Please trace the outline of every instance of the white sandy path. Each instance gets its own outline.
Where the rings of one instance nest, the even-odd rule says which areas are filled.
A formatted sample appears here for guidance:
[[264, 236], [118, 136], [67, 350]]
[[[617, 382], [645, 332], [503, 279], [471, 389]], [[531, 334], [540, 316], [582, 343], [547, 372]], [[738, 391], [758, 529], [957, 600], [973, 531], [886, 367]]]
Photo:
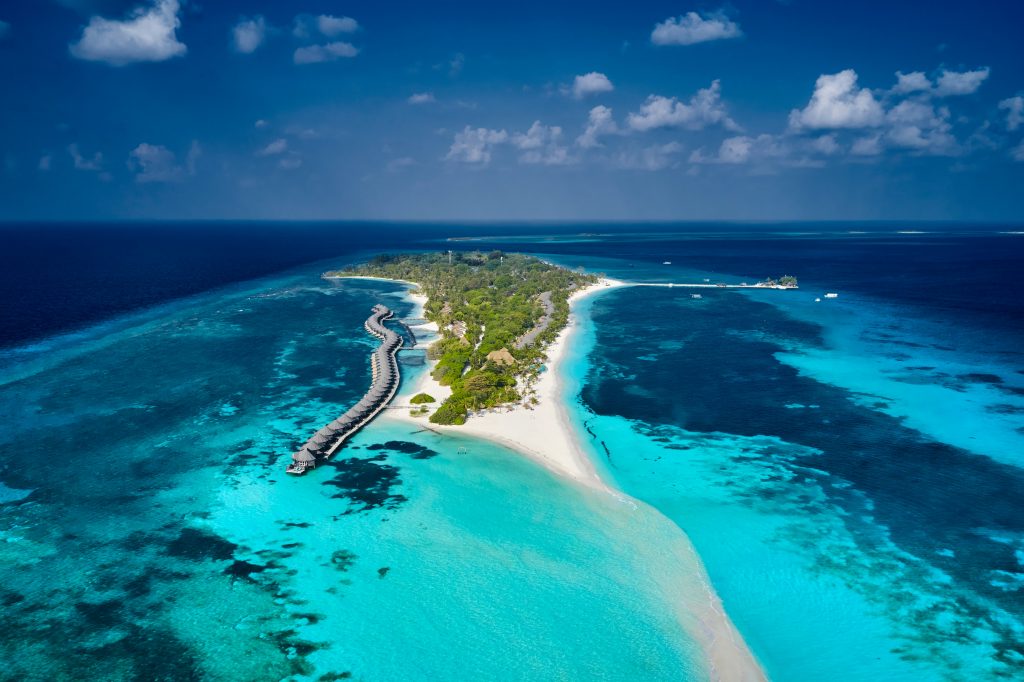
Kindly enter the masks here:
[[[578, 328], [578, 322], [571, 311], [569, 323], [547, 350], [547, 370], [539, 377], [535, 389], [539, 403], [531, 410], [519, 404], [512, 409], [472, 415], [463, 426], [432, 425], [423, 417], [412, 417], [407, 409], [399, 407], [385, 411], [380, 418], [399, 420], [438, 431], [465, 434], [499, 443], [529, 457], [557, 474], [577, 483], [602, 491], [645, 512], [660, 515], [659, 511], [602, 482], [569, 419], [559, 369], [567, 348]], [[686, 628], [702, 647], [708, 659], [712, 679], [724, 682], [759, 682], [768, 679], [727, 615], [698, 554], [681, 529], [680, 534], [692, 561], [694, 589], [704, 591], [704, 600], [676, 604], [682, 623], [697, 623]], [[436, 398], [439, 404], [451, 394], [450, 389], [439, 384], [430, 374], [433, 366], [428, 366], [414, 383], [403, 387], [396, 401], [405, 405], [414, 394], [425, 392]], [[603, 279], [596, 284], [574, 293], [570, 298], [570, 307], [584, 297], [606, 290], [633, 284], [611, 279]], [[411, 317], [422, 317], [427, 297], [410, 291], [409, 296], [418, 306]], [[435, 322], [419, 327], [438, 331]]]

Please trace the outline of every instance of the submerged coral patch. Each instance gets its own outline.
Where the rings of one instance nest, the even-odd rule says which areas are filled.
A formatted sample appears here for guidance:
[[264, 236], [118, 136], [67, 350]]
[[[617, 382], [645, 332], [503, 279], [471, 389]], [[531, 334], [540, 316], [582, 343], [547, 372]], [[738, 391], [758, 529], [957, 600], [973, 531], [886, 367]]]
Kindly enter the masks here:
[[168, 544], [167, 553], [172, 556], [198, 561], [206, 559], [215, 560], [228, 560], [232, 558], [237, 545], [218, 536], [201, 530], [190, 528], [185, 528], [180, 531], [179, 536]]
[[338, 550], [332, 553], [331, 564], [341, 572], [347, 572], [355, 562], [358, 557], [353, 552], [346, 550]]
[[367, 450], [378, 451], [387, 451], [398, 452], [410, 455], [412, 459], [429, 459], [438, 455], [438, 452], [420, 444], [407, 441], [396, 441], [392, 440], [384, 443], [380, 443], [367, 446]]
[[405, 496], [394, 492], [394, 488], [401, 484], [400, 471], [396, 466], [379, 463], [386, 459], [386, 455], [379, 455], [368, 459], [350, 458], [330, 461], [329, 465], [338, 470], [338, 474], [333, 478], [323, 482], [323, 485], [339, 488], [339, 492], [331, 497], [349, 500], [350, 508], [345, 514], [364, 512], [379, 508], [394, 509], [408, 500]]

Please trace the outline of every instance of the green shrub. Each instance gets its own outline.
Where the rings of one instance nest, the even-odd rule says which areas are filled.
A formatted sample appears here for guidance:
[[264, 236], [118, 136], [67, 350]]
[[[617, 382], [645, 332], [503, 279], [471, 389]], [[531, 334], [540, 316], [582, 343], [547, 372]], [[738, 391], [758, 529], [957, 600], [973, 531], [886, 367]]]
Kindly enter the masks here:
[[435, 398], [428, 394], [424, 393], [419, 393], [411, 398], [410, 403], [413, 404], [418, 404], [431, 403], [436, 402]]
[[467, 412], [466, 407], [460, 402], [449, 399], [442, 404], [430, 417], [430, 422], [445, 425], [461, 425], [466, 422]]

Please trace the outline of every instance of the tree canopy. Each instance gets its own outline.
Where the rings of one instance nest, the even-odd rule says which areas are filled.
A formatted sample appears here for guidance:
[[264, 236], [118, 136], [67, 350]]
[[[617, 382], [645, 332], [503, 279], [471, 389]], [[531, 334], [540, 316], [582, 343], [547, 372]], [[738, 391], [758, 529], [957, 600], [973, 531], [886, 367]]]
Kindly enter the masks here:
[[[425, 309], [426, 318], [438, 324], [442, 337], [430, 348], [431, 359], [437, 360], [433, 375], [441, 384], [452, 387], [452, 395], [430, 416], [434, 423], [463, 424], [469, 411], [488, 408], [518, 400], [525, 379], [536, 375], [543, 360], [543, 349], [566, 325], [569, 313], [568, 298], [573, 291], [596, 282], [597, 277], [556, 266], [528, 255], [472, 251], [468, 252], [412, 253], [381, 255], [350, 269], [326, 274], [337, 276], [375, 276], [416, 282], [428, 299]], [[527, 345], [516, 349], [516, 342], [539, 324], [545, 311], [539, 296], [548, 291], [554, 310], [549, 325]], [[516, 362], [512, 365], [487, 359], [488, 354], [503, 349], [511, 354]]]

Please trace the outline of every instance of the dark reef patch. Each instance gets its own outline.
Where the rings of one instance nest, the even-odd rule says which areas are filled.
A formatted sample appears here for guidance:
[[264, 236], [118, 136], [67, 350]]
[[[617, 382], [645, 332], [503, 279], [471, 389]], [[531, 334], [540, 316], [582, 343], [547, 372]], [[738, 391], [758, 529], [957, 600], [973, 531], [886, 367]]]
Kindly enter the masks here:
[[378, 577], [382, 579], [387, 576], [390, 570], [390, 567], [382, 567], [377, 570], [378, 574]]
[[333, 552], [331, 559], [332, 565], [338, 570], [342, 572], [347, 572], [354, 564], [358, 556], [350, 551], [344, 549]]
[[968, 373], [966, 374], [957, 375], [957, 378], [963, 381], [974, 383], [979, 383], [996, 385], [1003, 383], [1003, 379], [997, 375], [986, 373]]
[[119, 599], [112, 599], [97, 603], [87, 602], [80, 602], [75, 604], [76, 610], [90, 626], [108, 627], [113, 626], [119, 623], [121, 619], [121, 613], [125, 603]]
[[401, 484], [400, 471], [396, 466], [379, 463], [386, 459], [386, 455], [379, 455], [368, 459], [352, 458], [328, 461], [328, 465], [338, 470], [338, 474], [332, 479], [321, 484], [338, 488], [339, 492], [331, 497], [348, 500], [352, 507], [341, 515], [368, 511], [379, 508], [395, 509], [407, 500], [406, 496], [392, 492], [394, 488]]
[[398, 452], [405, 454], [410, 455], [412, 459], [429, 459], [438, 455], [439, 453], [427, 447], [417, 443], [406, 441], [393, 441], [395, 440], [384, 443], [373, 444], [366, 447], [372, 451], [380, 451], [384, 450]]
[[185, 528], [180, 531], [179, 536], [168, 544], [167, 551], [169, 555], [181, 558], [198, 561], [206, 559], [215, 560], [228, 560], [232, 558], [237, 545], [218, 536], [201, 530], [190, 528]]
[[260, 573], [266, 571], [269, 566], [263, 565], [255, 564], [242, 560], [235, 560], [228, 567], [224, 569], [223, 573], [235, 577], [255, 582], [252, 578], [252, 574]]
[[1004, 403], [999, 404], [989, 405], [985, 408], [987, 412], [995, 414], [1024, 414], [1024, 407], [1017, 406]]

